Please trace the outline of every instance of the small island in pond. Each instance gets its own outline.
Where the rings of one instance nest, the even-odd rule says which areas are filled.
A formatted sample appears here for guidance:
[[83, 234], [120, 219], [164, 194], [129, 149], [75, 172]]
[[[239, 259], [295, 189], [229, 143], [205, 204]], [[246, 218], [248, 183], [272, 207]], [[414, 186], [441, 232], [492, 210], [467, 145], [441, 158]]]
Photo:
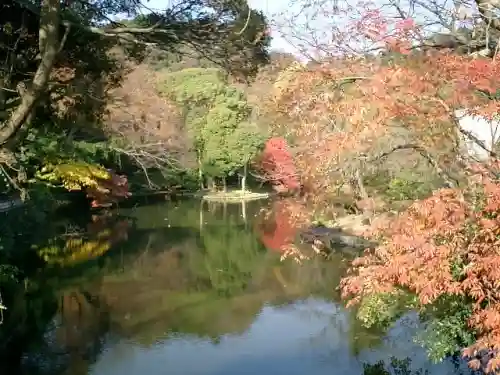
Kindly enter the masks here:
[[267, 192], [254, 192], [247, 190], [239, 190], [233, 190], [223, 191], [201, 192], [200, 194], [201, 198], [206, 201], [231, 203], [229, 202], [239, 203], [243, 201], [252, 201], [269, 198], [271, 194]]

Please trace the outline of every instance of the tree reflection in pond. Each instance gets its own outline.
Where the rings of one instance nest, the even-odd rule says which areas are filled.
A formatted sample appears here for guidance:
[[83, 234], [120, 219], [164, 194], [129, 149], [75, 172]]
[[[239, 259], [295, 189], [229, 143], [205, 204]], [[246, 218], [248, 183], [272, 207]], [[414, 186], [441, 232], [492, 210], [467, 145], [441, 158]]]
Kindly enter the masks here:
[[38, 248], [38, 254], [49, 264], [56, 264], [63, 267], [67, 266], [71, 266], [97, 258], [106, 253], [114, 244], [127, 239], [127, 232], [129, 224], [128, 220], [113, 220], [114, 218], [107, 215], [93, 215], [84, 232], [65, 233], [52, 239], [46, 244]]
[[232, 222], [222, 226], [213, 226], [205, 229], [201, 235], [199, 251], [189, 253], [189, 266], [193, 274], [211, 289], [221, 295], [229, 297], [245, 291], [250, 284], [252, 278], [258, 266], [262, 264], [262, 259], [266, 250], [253, 233], [247, 230], [244, 225]]
[[[322, 355], [330, 351], [331, 370], [341, 368], [349, 375], [385, 373], [380, 365], [369, 365], [363, 370], [361, 357], [368, 352], [385, 353], [385, 332], [365, 329], [353, 319], [353, 313], [342, 308], [336, 288], [349, 263], [336, 253], [328, 261], [316, 258], [299, 265], [294, 262], [280, 262], [274, 246], [265, 247], [266, 241], [255, 219], [263, 204], [257, 203], [247, 204], [244, 217], [240, 205], [227, 205], [226, 209], [200, 212], [200, 201], [187, 201], [124, 210], [119, 213], [128, 218], [124, 221], [115, 216], [94, 220], [84, 232], [70, 236], [72, 240], [80, 238], [82, 243], [108, 241], [107, 251], [95, 258], [71, 255], [86, 253], [66, 245], [68, 236], [63, 235], [50, 243], [59, 245], [58, 251], [49, 254], [63, 261], [53, 261], [55, 271], [46, 273], [59, 301], [58, 310], [46, 331], [44, 348], [38, 344], [27, 352], [24, 371], [31, 374], [121, 375], [133, 359], [118, 353], [120, 365], [108, 357], [117, 351], [126, 350], [133, 354], [140, 368], [130, 371], [131, 375], [147, 372], [179, 374], [234, 375], [237, 367], [248, 362], [247, 372], [268, 364], [294, 375], [300, 370], [322, 375], [319, 365]], [[282, 228], [283, 232], [273, 236], [287, 242], [294, 236], [294, 229], [283, 225], [288, 219], [274, 215], [274, 228]], [[314, 309], [318, 304], [332, 310], [325, 314], [315, 313]], [[222, 372], [203, 370], [203, 361], [216, 367]], [[173, 363], [166, 369], [162, 363], [167, 359]], [[309, 350], [304, 351], [302, 339], [306, 339]], [[150, 359], [159, 352], [163, 353], [160, 359]]]
[[297, 233], [297, 229], [293, 224], [293, 219], [291, 215], [291, 211], [287, 209], [286, 202], [285, 200], [279, 200], [272, 203], [271, 209], [259, 218], [257, 228], [261, 241], [268, 249], [279, 252], [282, 252], [285, 246], [293, 242]]

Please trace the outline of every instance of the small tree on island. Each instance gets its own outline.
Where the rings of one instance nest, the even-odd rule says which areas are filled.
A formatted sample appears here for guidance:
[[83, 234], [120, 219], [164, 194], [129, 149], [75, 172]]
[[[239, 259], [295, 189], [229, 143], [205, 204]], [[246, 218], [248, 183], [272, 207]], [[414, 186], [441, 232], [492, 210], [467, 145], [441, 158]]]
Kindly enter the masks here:
[[248, 165], [257, 155], [261, 153], [266, 141], [266, 135], [257, 128], [256, 124], [248, 122], [241, 122], [239, 125], [231, 135], [228, 140], [228, 148], [232, 154], [232, 160], [236, 167], [236, 170], [241, 169], [241, 190], [246, 192], [247, 185]]
[[166, 78], [160, 90], [184, 109], [185, 124], [193, 139], [198, 158], [200, 182], [201, 186], [204, 175], [223, 179], [224, 190], [226, 190], [226, 178], [243, 169], [242, 190], [246, 190], [247, 165], [260, 151], [265, 141], [265, 136], [256, 125], [247, 121], [251, 113], [251, 109], [243, 92], [229, 85], [226, 74], [217, 69], [191, 68], [176, 72], [166, 74]]

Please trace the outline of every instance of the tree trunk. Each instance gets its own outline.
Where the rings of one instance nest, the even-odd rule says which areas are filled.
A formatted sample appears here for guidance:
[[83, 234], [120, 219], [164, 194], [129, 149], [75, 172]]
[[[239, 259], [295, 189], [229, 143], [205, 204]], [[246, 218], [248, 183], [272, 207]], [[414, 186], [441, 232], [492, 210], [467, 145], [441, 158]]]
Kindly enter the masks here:
[[217, 187], [213, 178], [211, 177], [207, 177], [207, 181], [208, 187], [210, 191], [215, 192]]
[[[370, 203], [368, 194], [364, 185], [363, 178], [360, 169], [358, 168], [355, 172], [355, 177], [357, 188], [358, 191], [362, 201], [365, 201], [367, 205], [368, 206], [363, 209], [362, 207], [361, 210], [362, 212], [366, 211], [367, 214], [371, 216], [374, 214], [374, 208]], [[356, 207], [360, 208], [360, 205]]]
[[0, 129], [0, 145], [4, 145], [19, 131], [26, 121], [40, 97], [44, 92], [57, 55], [62, 46], [59, 40], [59, 33], [60, 21], [59, 17], [60, 7], [60, 0], [43, 0], [40, 13], [39, 44], [39, 49], [41, 60], [35, 73], [33, 80], [29, 86], [25, 88], [24, 93], [21, 97], [21, 103], [6, 121]]
[[364, 185], [363, 179], [361, 174], [360, 169], [356, 169], [355, 175], [355, 179], [359, 193], [362, 199], [369, 199], [368, 194]]
[[223, 190], [225, 194], [227, 191], [227, 185], [226, 178], [225, 175], [222, 179], [223, 185]]
[[198, 153], [197, 159], [198, 163], [198, 175], [200, 187], [201, 190], [204, 190], [204, 184], [203, 171], [202, 167], [200, 154]]
[[241, 189], [243, 192], [246, 191], [246, 187], [247, 169], [247, 165], [245, 162], [243, 173], [243, 175], [241, 179]]

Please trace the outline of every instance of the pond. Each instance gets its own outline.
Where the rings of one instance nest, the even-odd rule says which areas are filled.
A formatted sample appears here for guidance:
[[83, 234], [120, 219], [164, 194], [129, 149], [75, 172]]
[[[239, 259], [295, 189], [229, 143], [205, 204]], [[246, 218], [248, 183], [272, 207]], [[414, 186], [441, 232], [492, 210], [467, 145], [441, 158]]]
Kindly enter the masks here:
[[195, 200], [165, 202], [124, 209], [107, 216], [94, 216], [86, 226], [86, 233], [64, 231], [51, 246], [40, 246], [39, 252], [50, 266], [40, 276], [45, 289], [51, 288], [52, 310], [39, 335], [27, 344], [19, 364], [13, 364], [1, 373], [31, 375], [119, 375], [168, 374], [172, 375], [325, 374], [357, 375], [362, 374], [469, 374], [464, 362], [450, 359], [436, 365], [429, 361], [424, 350], [414, 343], [413, 336], [420, 329], [417, 316], [407, 315], [386, 332], [364, 329], [354, 318], [354, 314], [343, 308], [336, 287], [350, 260], [338, 255], [329, 260], [313, 259], [300, 265], [290, 260], [280, 261], [279, 244], [293, 237], [294, 230], [277, 214], [273, 222], [260, 225], [261, 210], [274, 202], [256, 202], [239, 205], [202, 204]]

